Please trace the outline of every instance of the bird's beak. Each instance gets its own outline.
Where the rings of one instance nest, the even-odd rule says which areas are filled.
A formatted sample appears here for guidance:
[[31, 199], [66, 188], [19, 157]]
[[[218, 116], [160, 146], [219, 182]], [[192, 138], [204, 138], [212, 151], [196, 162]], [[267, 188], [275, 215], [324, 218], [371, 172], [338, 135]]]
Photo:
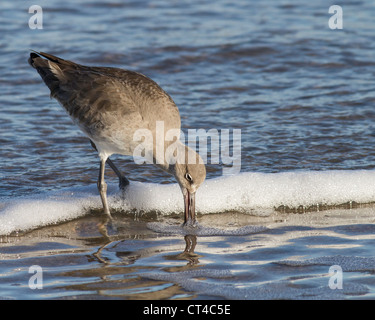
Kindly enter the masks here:
[[195, 193], [196, 192], [192, 193], [187, 190], [185, 191], [187, 192], [183, 192], [184, 198], [184, 206], [185, 220], [184, 225], [194, 225], [195, 223]]

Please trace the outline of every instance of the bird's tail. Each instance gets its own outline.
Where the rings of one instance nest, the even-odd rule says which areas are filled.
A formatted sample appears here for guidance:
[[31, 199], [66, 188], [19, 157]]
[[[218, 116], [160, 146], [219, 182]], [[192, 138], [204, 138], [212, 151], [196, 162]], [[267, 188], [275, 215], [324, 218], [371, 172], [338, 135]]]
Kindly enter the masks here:
[[60, 88], [61, 84], [65, 83], [66, 81], [64, 74], [64, 70], [72, 67], [74, 68], [75, 63], [67, 60], [62, 59], [53, 55], [42, 52], [39, 52], [32, 50], [29, 57], [28, 62], [33, 68], [35, 68], [45, 83], [51, 91], [51, 97], [56, 97], [57, 92]]
[[[30, 56], [28, 60], [28, 63], [33, 67], [37, 69], [40, 65], [41, 61], [46, 61], [44, 62], [50, 61], [60, 65], [72, 66], [74, 63], [70, 61], [60, 58], [51, 54], [46, 53], [42, 52], [38, 52], [34, 50], [31, 50]], [[48, 60], [46, 60], [42, 58], [46, 58]]]

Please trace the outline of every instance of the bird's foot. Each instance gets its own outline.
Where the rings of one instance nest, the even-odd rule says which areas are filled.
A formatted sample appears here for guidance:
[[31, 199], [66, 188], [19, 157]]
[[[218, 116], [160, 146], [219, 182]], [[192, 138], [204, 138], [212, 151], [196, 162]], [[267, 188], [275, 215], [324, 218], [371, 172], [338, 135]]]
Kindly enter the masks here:
[[188, 219], [188, 220], [184, 222], [182, 226], [185, 228], [195, 228], [199, 226], [199, 225], [196, 219]]
[[125, 188], [130, 184], [129, 180], [125, 177], [121, 177], [119, 180], [119, 187], [121, 191], [125, 191]]
[[109, 221], [112, 220], [112, 216], [110, 212], [108, 205], [107, 207], [105, 207], [104, 206], [103, 211], [105, 218], [107, 218]]

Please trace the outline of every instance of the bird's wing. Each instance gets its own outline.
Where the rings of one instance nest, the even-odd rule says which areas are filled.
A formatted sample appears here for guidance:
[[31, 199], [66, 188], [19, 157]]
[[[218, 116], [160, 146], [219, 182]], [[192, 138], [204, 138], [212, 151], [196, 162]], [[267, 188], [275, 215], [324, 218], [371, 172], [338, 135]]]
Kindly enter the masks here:
[[141, 118], [144, 125], [153, 127], [155, 121], [167, 121], [175, 128], [180, 129], [180, 118], [178, 110], [171, 97], [160, 88], [154, 81], [143, 75], [135, 72], [116, 68], [100, 67], [88, 67], [45, 53], [31, 52], [29, 60], [30, 65], [35, 68], [51, 91], [51, 96], [58, 100], [76, 122], [92, 122], [97, 124], [102, 116], [107, 113], [123, 118]]

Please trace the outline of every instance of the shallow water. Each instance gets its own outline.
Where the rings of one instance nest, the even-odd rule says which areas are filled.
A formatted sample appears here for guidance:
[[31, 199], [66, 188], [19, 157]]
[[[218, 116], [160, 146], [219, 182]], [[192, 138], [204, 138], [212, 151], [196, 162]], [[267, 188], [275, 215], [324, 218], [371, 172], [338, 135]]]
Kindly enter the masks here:
[[[349, 1], [342, 5], [344, 13], [344, 30], [332, 30], [328, 27], [329, 5], [323, 0], [297, 3], [286, 1], [225, 1], [188, 3], [172, 1], [42, 1], [38, 4], [43, 8], [43, 30], [29, 30], [29, 4], [1, 3], [0, 74], [0, 142], [1, 146], [0, 225], [1, 234], [0, 257], [0, 297], [12, 299], [78, 298], [175, 299], [322, 299], [374, 298], [373, 222], [375, 188], [372, 184], [375, 159], [374, 142], [375, 5], [367, 1]], [[241, 174], [222, 177], [222, 164], [208, 164], [208, 181], [197, 194], [200, 230], [185, 230], [180, 227], [182, 202], [178, 188], [171, 177], [149, 165], [140, 166], [120, 156], [112, 157], [124, 170], [133, 183], [125, 196], [118, 193], [114, 174], [108, 170], [107, 175], [111, 188], [111, 204], [116, 210], [115, 221], [108, 227], [109, 237], [100, 233], [100, 203], [95, 186], [99, 161], [87, 140], [55, 101], [50, 99], [48, 90], [35, 71], [26, 64], [30, 49], [45, 51], [83, 64], [120, 67], [138, 71], [157, 81], [173, 98], [180, 110], [184, 133], [191, 129], [241, 129]], [[43, 267], [43, 290], [30, 290], [28, 269], [32, 264]], [[343, 272], [343, 289], [331, 290], [328, 285], [331, 265], [340, 265]], [[196, 238], [195, 253], [183, 254], [187, 242]]]
[[[299, 215], [277, 214], [267, 218], [235, 213], [208, 215], [200, 216], [200, 226], [196, 236], [181, 228], [179, 219], [166, 218], [148, 222], [143, 219], [137, 221], [120, 215], [107, 227], [109, 231], [108, 237], [104, 237], [100, 230], [101, 218], [89, 216], [56, 226], [44, 227], [23, 235], [2, 237], [1, 257], [2, 283], [1, 298], [8, 299], [224, 299], [374, 299], [374, 277], [375, 263], [372, 247], [374, 242], [373, 208], [351, 210], [336, 210]], [[29, 273], [29, 268], [34, 265], [41, 266], [43, 274], [42, 288], [32, 290], [29, 286], [29, 280], [33, 273]], [[329, 286], [330, 279], [334, 274], [328, 269], [338, 264], [342, 269], [342, 289], [334, 289]]]

